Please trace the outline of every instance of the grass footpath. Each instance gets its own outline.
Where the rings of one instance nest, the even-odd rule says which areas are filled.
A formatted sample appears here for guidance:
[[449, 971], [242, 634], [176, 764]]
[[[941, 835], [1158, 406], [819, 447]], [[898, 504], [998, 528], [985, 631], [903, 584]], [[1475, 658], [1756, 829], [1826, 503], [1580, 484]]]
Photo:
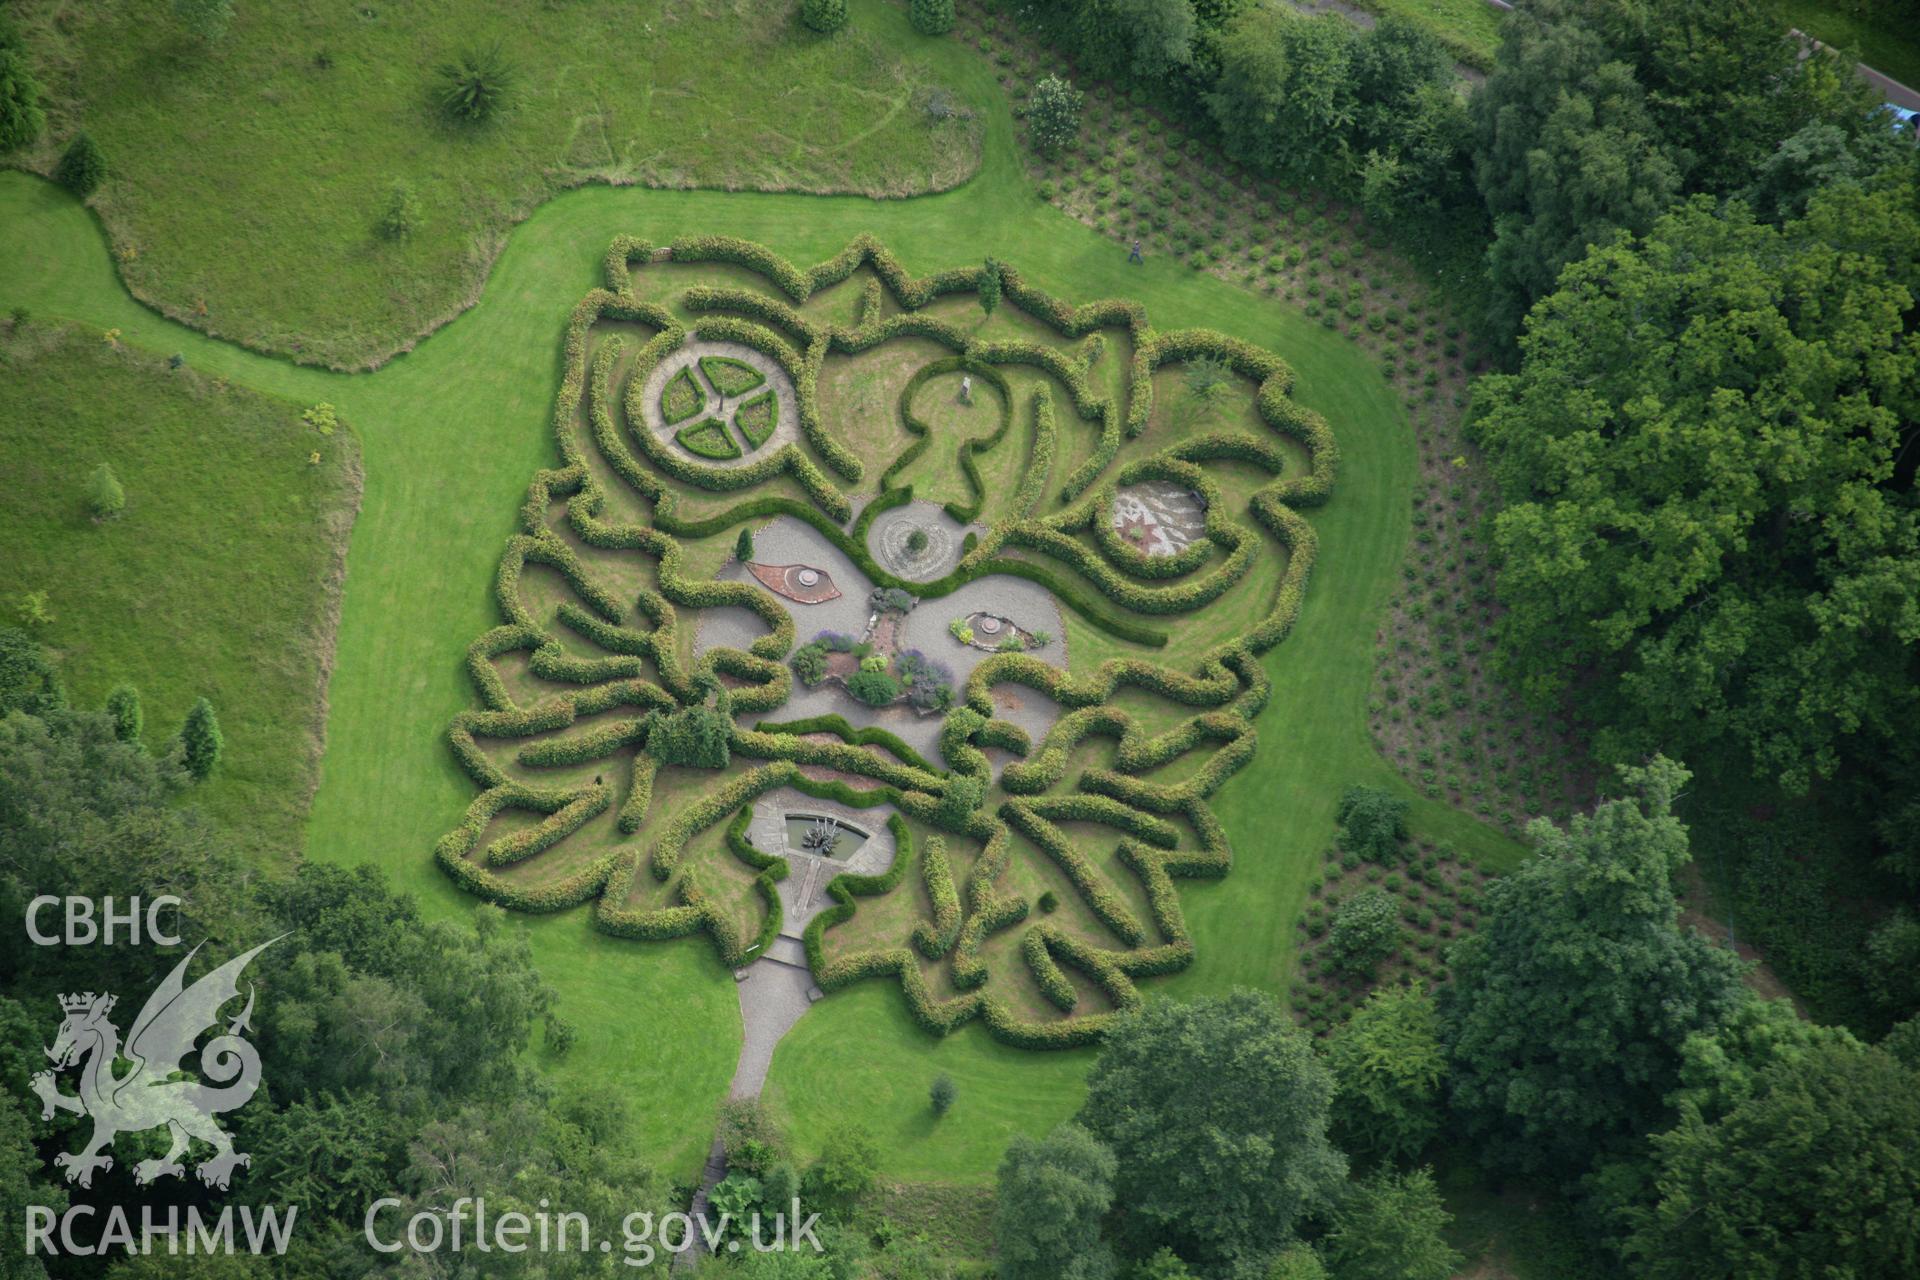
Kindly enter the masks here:
[[[1365, 720], [1373, 635], [1408, 536], [1414, 439], [1394, 394], [1362, 352], [1299, 313], [1160, 257], [1129, 268], [1124, 249], [1038, 201], [1022, 178], [1012, 150], [1011, 123], [986, 63], [954, 42], [934, 42], [926, 58], [971, 101], [993, 102], [982, 174], [956, 191], [909, 201], [589, 187], [552, 199], [512, 234], [475, 308], [377, 374], [344, 377], [269, 359], [190, 333], [138, 306], [121, 287], [95, 224], [65, 194], [24, 175], [0, 175], [0, 224], [25, 251], [0, 261], [0, 302], [124, 331], [124, 341], [155, 351], [182, 350], [191, 365], [302, 402], [330, 400], [361, 437], [368, 479], [355, 531], [331, 702], [326, 770], [309, 827], [309, 856], [349, 863], [377, 861], [436, 913], [471, 909], [431, 863], [431, 844], [463, 808], [470, 790], [444, 747], [444, 726], [472, 699], [460, 661], [468, 640], [496, 620], [490, 583], [530, 475], [555, 459], [548, 425], [567, 310], [592, 285], [610, 237], [724, 233], [753, 238], [802, 263], [826, 258], [860, 230], [876, 233], [917, 273], [997, 254], [1063, 298], [1138, 297], [1162, 327], [1210, 325], [1279, 351], [1299, 372], [1298, 399], [1328, 416], [1346, 456], [1334, 500], [1311, 513], [1323, 551], [1296, 632], [1267, 658], [1276, 694], [1262, 718], [1259, 756], [1215, 798], [1236, 847], [1237, 867], [1225, 883], [1182, 887], [1200, 958], [1187, 974], [1148, 986], [1153, 997], [1188, 996], [1244, 983], [1279, 991], [1291, 975], [1293, 927], [1344, 786], [1368, 781], [1410, 796], [1416, 829], [1493, 864], [1510, 864], [1519, 848], [1467, 817], [1414, 796], [1372, 749]], [[801, 1153], [815, 1151], [831, 1125], [858, 1120], [880, 1136], [889, 1178], [983, 1182], [1012, 1133], [1038, 1133], [1076, 1108], [1090, 1054], [1020, 1054], [996, 1044], [977, 1026], [937, 1043], [910, 1025], [896, 987], [876, 983], [822, 1001], [781, 1045], [770, 1080]], [[583, 910], [530, 920], [537, 962], [582, 1034], [572, 1054], [551, 1069], [558, 1088], [613, 1090], [636, 1106], [637, 1140], [668, 1172], [685, 1177], [699, 1164], [741, 1035], [733, 984], [702, 941], [638, 945], [593, 933]], [[925, 1085], [942, 1069], [961, 1083], [960, 1102], [938, 1127], [926, 1123]], [[859, 3], [856, 20], [894, 42], [911, 40], [901, 11]]]
[[1411, 19], [1427, 27], [1439, 37], [1457, 59], [1483, 71], [1492, 70], [1499, 46], [1499, 26], [1504, 14], [1484, 0], [1350, 0], [1355, 6], [1380, 15], [1394, 14]]
[[1841, 4], [1831, 0], [1774, 0], [1774, 7], [1784, 24], [1804, 32], [1834, 48], [1856, 53], [1860, 61], [1912, 87], [1920, 88], [1920, 10], [1909, 1], [1903, 6], [1900, 0], [1880, 0], [1876, 3]]
[[[46, 173], [74, 128], [88, 128], [115, 174], [96, 201], [133, 292], [200, 327], [261, 349], [297, 352], [302, 361], [356, 368], [384, 358], [458, 310], [477, 294], [508, 227], [555, 192], [587, 182], [903, 195], [955, 186], [978, 166], [977, 124], [932, 122], [926, 101], [940, 85], [914, 41], [875, 39], [857, 25], [830, 39], [796, 29], [792, 0], [586, 0], [531, 5], [497, 0], [296, 0], [238, 4], [229, 34], [211, 47], [193, 41], [154, 0], [27, 0], [13, 9], [51, 96], [48, 133], [24, 162]], [[460, 53], [499, 44], [514, 71], [511, 107], [498, 119], [474, 128], [447, 124], [433, 105], [434, 68]], [[410, 185], [420, 211], [412, 236], [393, 242], [374, 233], [397, 180]]]
[[[55, 620], [34, 633], [54, 651], [74, 702], [97, 708], [115, 683], [130, 681], [142, 692], [147, 744], [160, 753], [200, 695], [214, 703], [227, 745], [221, 767], [192, 797], [260, 858], [290, 865], [300, 853], [308, 805], [319, 775], [325, 669], [331, 659], [345, 549], [361, 482], [357, 443], [346, 431], [324, 436], [300, 419], [300, 406], [168, 364], [159, 354], [114, 346], [98, 331], [32, 324], [0, 328], [0, 472], [8, 481], [0, 524], [0, 623], [14, 625], [19, 595], [45, 591]], [[121, 517], [96, 522], [86, 504], [87, 478], [102, 461], [110, 464], [128, 497]]]

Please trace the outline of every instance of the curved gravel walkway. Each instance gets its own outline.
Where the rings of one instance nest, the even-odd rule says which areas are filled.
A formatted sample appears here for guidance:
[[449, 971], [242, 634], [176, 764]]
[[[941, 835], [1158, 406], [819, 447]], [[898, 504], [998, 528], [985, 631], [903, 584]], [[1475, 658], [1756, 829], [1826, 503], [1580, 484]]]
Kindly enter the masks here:
[[[992, 575], [971, 582], [942, 597], [924, 600], [905, 619], [900, 646], [918, 650], [952, 669], [956, 687], [963, 686], [975, 667], [994, 655], [956, 641], [947, 630], [950, 621], [983, 610], [1008, 618], [1027, 632], [1049, 632], [1054, 642], [1030, 656], [1064, 669], [1067, 663], [1063, 618], [1052, 594], [1036, 583], [1008, 575]], [[805, 643], [823, 629], [861, 635], [869, 615], [867, 600], [873, 584], [857, 566], [808, 524], [784, 515], [753, 531], [757, 558], [779, 563], [805, 563], [827, 571], [842, 595], [817, 606], [779, 601], [794, 617], [798, 643]], [[796, 682], [787, 703], [765, 718], [787, 720], [838, 713], [857, 727], [872, 725], [891, 731], [930, 760], [937, 760], [942, 715], [922, 715], [903, 703], [877, 710], [860, 704], [835, 685], [823, 684], [810, 690]], [[696, 654], [718, 645], [744, 649], [769, 629], [756, 615], [742, 608], [701, 609], [695, 643]], [[1029, 689], [1008, 687], [996, 698], [997, 714], [1018, 724], [1037, 742], [1050, 729], [1058, 713], [1058, 705]], [[739, 563], [730, 560], [717, 576], [728, 581], [755, 581]]]
[[[641, 402], [646, 426], [666, 448], [698, 464], [723, 469], [743, 467], [799, 438], [797, 407], [792, 381], [777, 361], [759, 351], [741, 344], [690, 338], [656, 365], [642, 390]], [[732, 418], [739, 405], [762, 394], [770, 388], [776, 393], [777, 417], [774, 430], [760, 446], [734, 460], [713, 460], [694, 456], [675, 442], [675, 433], [705, 418], [719, 418], [733, 434]], [[739, 396], [725, 397], [711, 384], [697, 364], [700, 358], [710, 356], [730, 358], [752, 366], [767, 381]], [[671, 426], [664, 421], [659, 401], [664, 388], [682, 369], [686, 369], [707, 398], [701, 413]], [[745, 450], [746, 439], [736, 436], [736, 442]]]

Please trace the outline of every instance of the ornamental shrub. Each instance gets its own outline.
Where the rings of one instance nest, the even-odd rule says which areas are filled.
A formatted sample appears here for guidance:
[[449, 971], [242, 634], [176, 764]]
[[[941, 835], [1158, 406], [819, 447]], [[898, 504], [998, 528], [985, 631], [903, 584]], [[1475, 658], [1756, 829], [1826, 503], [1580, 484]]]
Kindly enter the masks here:
[[953, 0], [910, 0], [909, 11], [910, 20], [916, 31], [929, 36], [940, 36], [949, 33], [955, 25], [955, 12]]
[[731, 1173], [713, 1188], [709, 1195], [709, 1202], [727, 1221], [742, 1221], [757, 1208], [763, 1195], [763, 1185], [759, 1180], [743, 1173]]
[[744, 564], [752, 561], [754, 554], [754, 545], [751, 528], [742, 526], [736, 539], [734, 552], [736, 560]]
[[985, 796], [985, 782], [978, 778], [963, 775], [950, 778], [935, 813], [935, 822], [950, 828], [959, 828], [981, 804]]
[[470, 124], [483, 123], [498, 114], [510, 99], [517, 77], [516, 69], [507, 58], [500, 43], [469, 49], [439, 67], [438, 99], [442, 110], [455, 121]]
[[144, 722], [142, 703], [138, 691], [133, 685], [123, 682], [115, 687], [107, 697], [104, 708], [112, 723], [115, 737], [122, 742], [138, 742], [143, 732]]
[[182, 762], [188, 774], [196, 781], [206, 781], [218, 764], [224, 744], [214, 709], [208, 699], [201, 697], [192, 706], [180, 732], [178, 744]]
[[818, 685], [826, 673], [826, 649], [817, 642], [799, 647], [790, 658], [790, 665], [796, 675], [806, 687], [812, 688]]
[[83, 131], [75, 135], [57, 163], [54, 174], [55, 181], [83, 200], [91, 196], [100, 186], [106, 175], [106, 164], [102, 154], [89, 135]]
[[800, 17], [803, 24], [817, 33], [830, 34], [839, 30], [847, 24], [848, 12], [845, 0], [801, 0]]
[[869, 654], [860, 660], [859, 669], [862, 673], [885, 672], [888, 666], [888, 659], [883, 654]]
[[863, 662], [863, 669], [853, 674], [847, 681], [847, 687], [850, 694], [863, 703], [876, 707], [890, 704], [897, 699], [901, 691], [899, 681], [884, 671], [866, 670]]
[[1405, 817], [1408, 807], [1407, 801], [1378, 788], [1352, 785], [1343, 795], [1335, 813], [1340, 826], [1340, 843], [1343, 848], [1373, 861], [1384, 863], [1400, 861], [1403, 855], [1401, 842], [1406, 835]]
[[936, 1117], [943, 1117], [951, 1108], [957, 1096], [957, 1087], [949, 1075], [942, 1073], [935, 1077], [930, 1087], [929, 1099], [932, 1111]]
[[985, 262], [979, 277], [978, 302], [984, 313], [990, 316], [997, 307], [1003, 294], [1003, 270], [1001, 264], [990, 256]]
[[1400, 938], [1397, 914], [1391, 895], [1376, 887], [1370, 887], [1350, 897], [1337, 908], [1326, 946], [1334, 964], [1347, 972], [1370, 977], [1376, 967], [1396, 949]]
[[737, 1171], [756, 1177], [764, 1177], [785, 1157], [785, 1138], [757, 1099], [740, 1099], [728, 1103], [722, 1108], [718, 1135], [727, 1159], [730, 1172]]
[[647, 744], [648, 751], [664, 764], [716, 769], [725, 769], [730, 761], [731, 721], [716, 709], [703, 704], [684, 708], [656, 719], [649, 730]]
[[1049, 75], [1036, 83], [1030, 94], [1027, 106], [1027, 115], [1034, 147], [1044, 155], [1052, 156], [1077, 138], [1083, 101], [1082, 94], [1059, 76]]
[[124, 490], [108, 463], [102, 462], [90, 475], [87, 490], [87, 500], [88, 506], [96, 520], [113, 519], [123, 513], [126, 505], [126, 496]]

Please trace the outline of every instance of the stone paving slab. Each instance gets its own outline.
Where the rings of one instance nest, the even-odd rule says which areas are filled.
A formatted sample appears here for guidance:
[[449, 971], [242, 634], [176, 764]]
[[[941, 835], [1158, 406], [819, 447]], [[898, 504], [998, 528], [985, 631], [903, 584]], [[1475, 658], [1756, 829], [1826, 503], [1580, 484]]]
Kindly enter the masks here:
[[[981, 610], [1004, 616], [1025, 630], [1049, 632], [1054, 642], [1031, 656], [1063, 669], [1068, 665], [1064, 621], [1052, 594], [1036, 583], [1009, 575], [994, 575], [971, 582], [942, 597], [923, 601], [905, 618], [900, 647], [919, 650], [953, 670], [957, 689], [990, 654], [956, 641], [947, 630], [950, 621]], [[794, 617], [798, 642], [805, 643], [823, 630], [862, 635], [871, 614], [866, 602], [874, 584], [847, 557], [804, 522], [783, 515], [754, 530], [756, 557], [770, 562], [803, 563], [825, 570], [842, 595], [817, 606], [781, 601]], [[928, 759], [939, 763], [939, 736], [944, 716], [921, 713], [903, 703], [880, 709], [865, 707], [836, 686], [824, 684], [809, 690], [796, 681], [787, 704], [765, 718], [787, 720], [839, 713], [857, 727], [876, 726], [895, 734]], [[696, 653], [718, 646], [744, 649], [770, 629], [752, 612], [732, 607], [699, 610]], [[1018, 709], [1007, 715], [1037, 742], [1050, 729], [1059, 708], [1049, 700], [1022, 689]], [[724, 581], [754, 581], [745, 569], [731, 560], [716, 575]]]

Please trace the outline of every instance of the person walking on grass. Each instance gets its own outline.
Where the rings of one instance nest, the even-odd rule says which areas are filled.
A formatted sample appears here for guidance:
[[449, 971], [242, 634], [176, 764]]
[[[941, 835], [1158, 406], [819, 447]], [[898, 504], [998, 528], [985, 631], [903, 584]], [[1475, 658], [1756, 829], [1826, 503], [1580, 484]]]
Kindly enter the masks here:
[[1144, 264], [1142, 249], [1142, 244], [1140, 238], [1135, 238], [1131, 243], [1129, 256], [1128, 260], [1129, 264]]

